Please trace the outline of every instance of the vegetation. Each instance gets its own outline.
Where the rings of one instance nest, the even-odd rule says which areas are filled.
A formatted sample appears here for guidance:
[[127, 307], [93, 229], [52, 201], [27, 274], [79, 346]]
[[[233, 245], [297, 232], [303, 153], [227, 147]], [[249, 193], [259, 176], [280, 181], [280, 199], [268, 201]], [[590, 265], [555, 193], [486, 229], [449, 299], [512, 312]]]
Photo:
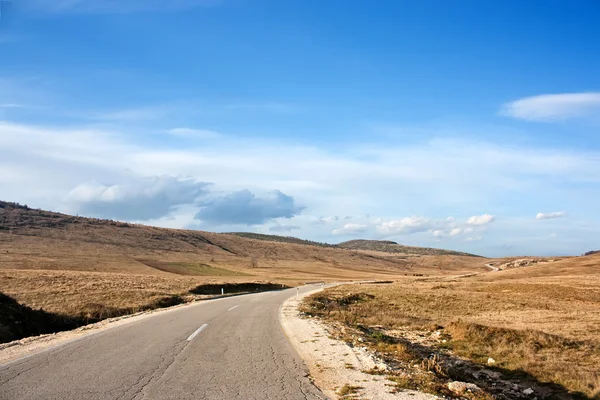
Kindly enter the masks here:
[[251, 293], [261, 291], [280, 290], [288, 286], [263, 282], [246, 282], [234, 283], [220, 282], [198, 284], [197, 279], [182, 277], [178, 278], [127, 274], [78, 272], [66, 271], [34, 271], [0, 270], [0, 287], [10, 289], [12, 297], [0, 292], [0, 343], [30, 336], [70, 329], [109, 318], [117, 317], [137, 312], [172, 306], [221, 294], [221, 290], [228, 294]]
[[[410, 261], [333, 247], [250, 239], [236, 235], [159, 228], [108, 220], [80, 217], [34, 209], [13, 203], [0, 202], [0, 291], [20, 305], [51, 314], [37, 319], [47, 321], [58, 318], [65, 327], [191, 300], [218, 293], [223, 284], [238, 285], [258, 282], [289, 286], [311, 281], [354, 280], [376, 279], [391, 280], [414, 274], [459, 274], [483, 268], [480, 262], [471, 258], [457, 259], [452, 263], [445, 259], [443, 272], [429, 259]], [[44, 322], [24, 331], [32, 334], [54, 329], [61, 324]], [[205, 285], [217, 285], [213, 292], [201, 294], [197, 288]], [[8, 324], [17, 324], [16, 320], [9, 320]]]
[[381, 251], [379, 252], [424, 255], [451, 255], [471, 257], [482, 257], [474, 254], [433, 248], [406, 246], [392, 241], [366, 240], [352, 240], [344, 242], [338, 244], [337, 247], [358, 250]]
[[285, 243], [289, 243], [314, 246], [325, 247], [337, 247], [331, 244], [313, 241], [301, 239], [295, 237], [263, 234], [247, 232], [231, 232], [227, 234], [234, 235], [240, 237], [258, 240], [277, 242]]
[[[397, 366], [403, 371], [418, 363], [421, 373], [397, 374], [392, 378], [401, 386], [412, 387], [417, 384], [423, 389], [444, 394], [445, 383], [452, 379], [474, 383], [483, 387], [488, 394], [497, 396], [510, 388], [510, 382], [522, 382], [521, 390], [532, 387], [538, 398], [600, 398], [600, 267], [600, 256], [589, 257], [565, 259], [555, 263], [486, 274], [454, 280], [432, 278], [425, 280], [403, 280], [390, 285], [372, 285], [368, 284], [336, 287], [316, 294], [307, 299], [304, 311], [325, 319], [347, 340], [359, 338]], [[480, 379], [490, 372], [499, 374], [499, 379]], [[507, 398], [519, 398], [514, 392]]]

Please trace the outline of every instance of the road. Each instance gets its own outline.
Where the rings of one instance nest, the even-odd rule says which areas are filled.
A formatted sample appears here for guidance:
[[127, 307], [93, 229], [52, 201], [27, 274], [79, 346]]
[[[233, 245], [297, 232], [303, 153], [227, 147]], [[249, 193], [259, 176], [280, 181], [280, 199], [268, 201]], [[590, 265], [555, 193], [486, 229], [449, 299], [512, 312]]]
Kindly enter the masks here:
[[[0, 366], [0, 400], [36, 399], [225, 399], [324, 399], [325, 397], [307, 378], [308, 370], [287, 339], [279, 324], [279, 308], [283, 301], [296, 294], [296, 288], [282, 291], [252, 294], [202, 302], [156, 314], [135, 322], [111, 328], [20, 360]], [[317, 286], [305, 286], [300, 291], [314, 290]]]
[[491, 268], [493, 272], [495, 272], [499, 271], [499, 268], [498, 268], [494, 266], [492, 265], [494, 264], [489, 263], [484, 265], [486, 266], [485, 267]]

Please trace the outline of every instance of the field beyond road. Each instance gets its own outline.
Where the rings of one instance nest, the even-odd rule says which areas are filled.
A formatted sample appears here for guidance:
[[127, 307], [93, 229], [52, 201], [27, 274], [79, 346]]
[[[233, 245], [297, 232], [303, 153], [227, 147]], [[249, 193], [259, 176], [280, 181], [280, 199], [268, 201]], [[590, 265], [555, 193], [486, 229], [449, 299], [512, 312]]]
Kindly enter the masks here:
[[[600, 398], [600, 261], [599, 254], [520, 268], [455, 279], [425, 278], [405, 279], [392, 284], [343, 285], [312, 296], [305, 303], [305, 311], [330, 321], [343, 339], [353, 341], [359, 337], [405, 371], [407, 365], [420, 364], [428, 375], [413, 371], [412, 375], [399, 373], [392, 377], [400, 385], [443, 393], [449, 380], [468, 380], [482, 387], [493, 398], [502, 398], [508, 389], [501, 382], [520, 383], [522, 391], [532, 388], [537, 398]], [[487, 374], [500, 374], [498, 379], [481, 379]], [[514, 392], [503, 398], [519, 398]]]

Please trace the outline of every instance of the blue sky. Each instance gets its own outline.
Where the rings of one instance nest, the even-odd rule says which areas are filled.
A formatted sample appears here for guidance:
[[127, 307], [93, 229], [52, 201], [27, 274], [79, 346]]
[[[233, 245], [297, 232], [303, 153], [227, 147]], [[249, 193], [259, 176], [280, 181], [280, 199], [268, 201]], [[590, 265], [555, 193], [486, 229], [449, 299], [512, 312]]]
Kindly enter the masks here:
[[597, 1], [491, 2], [404, 1], [180, 0], [171, 2], [148, 0], [17, 0], [5, 3], [0, 25], [0, 198], [58, 211], [132, 221], [161, 226], [219, 231], [249, 231], [282, 234], [329, 242], [358, 238], [389, 239], [407, 244], [449, 248], [493, 256], [577, 254], [600, 247], [600, 140], [600, 54], [596, 50], [600, 41], [600, 6]]

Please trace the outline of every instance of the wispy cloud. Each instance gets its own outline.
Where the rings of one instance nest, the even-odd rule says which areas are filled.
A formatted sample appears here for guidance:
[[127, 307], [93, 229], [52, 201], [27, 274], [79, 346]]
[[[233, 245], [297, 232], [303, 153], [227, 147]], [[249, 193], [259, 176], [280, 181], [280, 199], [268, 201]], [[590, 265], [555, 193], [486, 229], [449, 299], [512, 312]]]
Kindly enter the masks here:
[[377, 228], [378, 232], [385, 235], [390, 235], [410, 233], [425, 232], [431, 229], [435, 226], [435, 222], [428, 218], [416, 216], [411, 217], [407, 217], [397, 220], [386, 221], [380, 224]]
[[600, 115], [600, 92], [587, 92], [583, 93], [548, 94], [523, 98], [505, 104], [499, 112], [503, 115], [523, 120], [549, 122], [563, 120], [571, 118], [582, 117], [593, 115]]
[[[549, 232], [538, 231], [545, 227], [529, 218], [509, 226], [507, 219], [514, 212], [519, 212], [521, 199], [563, 209], [578, 207], [593, 210], [600, 180], [600, 154], [593, 151], [507, 147], [488, 143], [470, 143], [462, 141], [437, 141], [366, 148], [360, 145], [331, 148], [245, 137], [241, 134], [184, 146], [175, 137], [160, 142], [144, 140], [145, 136], [124, 134], [128, 129], [88, 127], [81, 128], [37, 126], [0, 122], [0, 198], [66, 212], [79, 211], [81, 204], [99, 201], [65, 201], [66, 194], [88, 182], [102, 182], [106, 188], [97, 188], [97, 199], [105, 199], [105, 192], [116, 191], [121, 197], [134, 203], [139, 198], [133, 193], [153, 190], [154, 184], [132, 184], [125, 190], [126, 176], [130, 173], [147, 178], [166, 175], [175, 177], [188, 176], [197, 181], [214, 183], [209, 195], [201, 198], [207, 210], [200, 220], [208, 220], [211, 227], [223, 222], [264, 224], [265, 231], [282, 217], [290, 226], [300, 226], [297, 235], [315, 240], [331, 240], [332, 229], [342, 230], [348, 222], [369, 227], [359, 235], [366, 238], [397, 238], [425, 246], [433, 238], [466, 244], [465, 238], [484, 237], [476, 246], [489, 246], [490, 236], [523, 238], [527, 224], [535, 225], [536, 233], [548, 237]], [[194, 200], [189, 206], [187, 223], [181, 215], [181, 206], [168, 207], [168, 212], [174, 219], [169, 226], [185, 226], [200, 210], [199, 202]], [[160, 218], [166, 208], [157, 203], [161, 211], [147, 216]], [[283, 196], [265, 195], [271, 189], [279, 189]], [[494, 225], [489, 224], [494, 215], [502, 215]], [[580, 237], [590, 237], [591, 228]], [[353, 215], [351, 222], [344, 219], [345, 215]], [[159, 201], [160, 194], [147, 202]], [[473, 213], [470, 208], [489, 212]], [[235, 210], [241, 218], [230, 217]], [[248, 189], [248, 193], [238, 193], [241, 189]], [[519, 250], [527, 250], [521, 242]]]
[[376, 227], [377, 232], [383, 237], [392, 237], [400, 235], [423, 233], [428, 232], [434, 239], [448, 239], [471, 233], [475, 231], [484, 232], [487, 225], [494, 221], [494, 217], [488, 214], [478, 216], [473, 216], [462, 222], [450, 217], [443, 219], [430, 218], [419, 216], [406, 217], [401, 219], [384, 221], [380, 222]]
[[468, 225], [479, 226], [486, 225], [494, 221], [495, 217], [489, 214], [482, 214], [484, 215], [477, 216], [473, 216], [468, 219], [467, 222]]
[[368, 226], [368, 225], [352, 223], [347, 223], [349, 224], [345, 224], [343, 227], [336, 229], [335, 228], [332, 232], [333, 235], [354, 235], [362, 233], [367, 231], [369, 227]]
[[539, 213], [536, 215], [536, 219], [539, 220], [552, 219], [556, 218], [560, 218], [566, 216], [566, 212], [552, 212], [548, 213]]

